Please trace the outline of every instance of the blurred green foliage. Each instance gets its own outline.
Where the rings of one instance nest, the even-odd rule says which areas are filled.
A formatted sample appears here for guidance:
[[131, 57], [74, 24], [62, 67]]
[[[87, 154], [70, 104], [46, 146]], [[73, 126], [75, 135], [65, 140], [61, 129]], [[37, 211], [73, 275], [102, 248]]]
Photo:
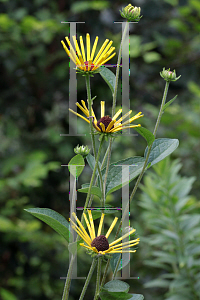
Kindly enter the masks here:
[[145, 177], [142, 189], [141, 201], [138, 205], [142, 207], [141, 219], [144, 225], [143, 229], [145, 233], [141, 242], [141, 256], [144, 260], [144, 264], [151, 268], [152, 273], [157, 269], [161, 270], [150, 277], [143, 287], [150, 288], [164, 289], [166, 292], [163, 299], [169, 300], [188, 299], [199, 299], [200, 295], [199, 259], [200, 249], [200, 204], [194, 196], [189, 195], [195, 178], [193, 177], [181, 177], [178, 173], [182, 166], [178, 160], [172, 161], [166, 159], [153, 167], [154, 172], [150, 171]]
[[[59, 41], [69, 34], [69, 26], [60, 21], [77, 21], [86, 23], [77, 26], [77, 34], [85, 36], [88, 31], [93, 41], [97, 34], [101, 42], [106, 38], [112, 39], [118, 51], [121, 38], [121, 25], [112, 23], [121, 20], [118, 9], [129, 4], [123, 0], [97, 1], [60, 1], [35, 0], [31, 2], [23, 1], [0, 1], [1, 12], [0, 16], [1, 94], [0, 135], [1, 139], [0, 200], [1, 214], [0, 221], [1, 243], [0, 253], [1, 257], [0, 271], [2, 275], [0, 293], [2, 300], [61, 299], [64, 282], [58, 278], [66, 276], [68, 265], [68, 253], [66, 241], [43, 223], [22, 210], [26, 208], [45, 207], [56, 210], [68, 219], [69, 213], [68, 190], [69, 171], [59, 164], [67, 164], [74, 155], [73, 150], [75, 146], [90, 143], [88, 134], [84, 137], [63, 137], [60, 133], [68, 133], [69, 60]], [[193, 186], [193, 195], [198, 196], [200, 177], [199, 171], [200, 165], [200, 121], [199, 117], [200, 107], [200, 50], [199, 21], [200, 9], [199, 0], [134, 0], [132, 4], [141, 7], [143, 17], [139, 23], [130, 25], [130, 91], [131, 107], [134, 112], [142, 111], [145, 115], [141, 124], [152, 131], [161, 101], [164, 82], [158, 74], [164, 68], [176, 69], [177, 76], [182, 75], [181, 79], [170, 85], [169, 100], [178, 94], [178, 98], [164, 113], [159, 131], [158, 137], [179, 138], [180, 145], [173, 155], [180, 158], [183, 165], [181, 175], [197, 176]], [[146, 144], [142, 137], [130, 137], [120, 136], [113, 146], [113, 161], [136, 155], [143, 155]], [[154, 279], [161, 274], [155, 271], [152, 278], [152, 270], [143, 265], [142, 243], [134, 258], [138, 258], [133, 267], [135, 275], [141, 278], [143, 282], [129, 282], [135, 292], [143, 294], [144, 288], [142, 284]], [[100, 115], [100, 100], [106, 100], [106, 114], [111, 112], [111, 93], [98, 73], [91, 81], [92, 95], [97, 95], [93, 109]], [[146, 220], [139, 218], [136, 207], [131, 213], [131, 220], [141, 235], [154, 235], [154, 228], [150, 227], [151, 217]], [[80, 252], [79, 261], [80, 265], [79, 276], [86, 276], [89, 269], [90, 257]], [[83, 284], [82, 280], [72, 280], [71, 300], [78, 298]], [[78, 86], [77, 96], [79, 101], [86, 98], [84, 78], [78, 76], [77, 80]], [[157, 288], [145, 294], [145, 299], [152, 299], [151, 295], [155, 295], [156, 299], [163, 299], [163, 289]], [[79, 179], [78, 186], [89, 181], [90, 171], [87, 165]], [[110, 204], [120, 206], [121, 194], [117, 192], [109, 198]], [[79, 133], [85, 133], [89, 127], [78, 119]], [[83, 206], [85, 194], [78, 193], [79, 206]], [[172, 284], [166, 297], [171, 297], [170, 293], [177, 292]], [[121, 92], [119, 88], [117, 106], [121, 106]], [[150, 254], [154, 250], [149, 243]], [[95, 277], [90, 287], [94, 287]], [[149, 224], [143, 229], [143, 223]], [[111, 61], [116, 64], [116, 57]], [[191, 210], [196, 200], [191, 203]]]

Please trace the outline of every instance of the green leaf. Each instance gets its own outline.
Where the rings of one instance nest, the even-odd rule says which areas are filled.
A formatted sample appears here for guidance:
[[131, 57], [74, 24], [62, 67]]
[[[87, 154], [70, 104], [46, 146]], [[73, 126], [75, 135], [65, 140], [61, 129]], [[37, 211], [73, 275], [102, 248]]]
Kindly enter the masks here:
[[[118, 262], [119, 257], [121, 257], [121, 253], [114, 253], [113, 252], [112, 257], [110, 261], [110, 265], [113, 272], [114, 272], [115, 269]], [[122, 269], [130, 262], [129, 255], [123, 255], [120, 263], [117, 270], [118, 271]]]
[[148, 147], [149, 146], [154, 142], [155, 138], [155, 136], [147, 129], [143, 127], [138, 127], [134, 128], [140, 135], [144, 137], [147, 142]]
[[132, 300], [143, 300], [144, 298], [144, 296], [140, 294], [129, 294], [133, 296], [129, 299]]
[[130, 286], [126, 283], [122, 281], [118, 280], [114, 280], [107, 282], [101, 290], [100, 297], [103, 300], [107, 300], [124, 299], [130, 299], [131, 297], [131, 295], [127, 294], [129, 290]]
[[130, 294], [123, 292], [109, 292], [105, 290], [102, 287], [102, 292], [101, 290], [99, 297], [100, 295], [101, 300], [126, 300], [131, 299], [132, 296]]
[[[89, 153], [86, 158], [87, 161], [91, 169], [94, 170], [95, 164], [95, 160], [94, 156]], [[98, 162], [99, 166], [99, 168], [101, 168], [101, 164], [102, 163]], [[98, 170], [97, 169], [96, 174], [98, 174]]]
[[162, 111], [164, 112], [165, 109], [171, 104], [172, 104], [177, 97], [179, 95], [176, 95], [176, 96], [165, 104]]
[[80, 243], [84, 242], [83, 241], [82, 239], [80, 240], [76, 242], [77, 241], [70, 243], [69, 242], [68, 249], [72, 254], [74, 254], [81, 248]]
[[124, 292], [128, 293], [130, 287], [127, 283], [120, 280], [114, 280], [107, 282], [104, 286], [103, 288], [110, 292]]
[[[157, 163], [162, 160], [166, 157], [168, 156], [178, 147], [179, 143], [178, 139], [160, 138], [158, 139], [156, 139], [153, 143], [148, 161], [148, 164], [151, 163], [151, 166]], [[146, 158], [148, 147], [145, 150], [145, 155], [144, 153], [145, 158]]]
[[[91, 194], [98, 196], [101, 200], [102, 197], [102, 193], [100, 188], [95, 186], [93, 186], [91, 190]], [[78, 189], [79, 192], [84, 193], [88, 193], [89, 189], [89, 184], [83, 184], [81, 189]]]
[[34, 216], [41, 220], [50, 226], [57, 232], [62, 236], [69, 242], [70, 228], [70, 226], [68, 222], [63, 216], [56, 212], [50, 209], [44, 208], [29, 208], [31, 209], [26, 209], [24, 210], [30, 213]]
[[114, 93], [115, 83], [115, 77], [114, 73], [107, 68], [105, 67], [101, 67], [101, 69], [100, 74], [105, 81], [108, 85], [110, 88], [112, 92], [112, 94]]
[[84, 168], [85, 164], [83, 157], [79, 154], [75, 156], [70, 160], [70, 161], [68, 165], [68, 168], [70, 172], [75, 178], [79, 177], [82, 172]]
[[[113, 192], [121, 188], [122, 186], [122, 166], [120, 165], [129, 165], [129, 172], [127, 173], [125, 178], [123, 178], [124, 182], [123, 181], [123, 186], [130, 182], [139, 175], [142, 169], [144, 164], [145, 158], [141, 157], [132, 157], [130, 158], [124, 159], [115, 163], [111, 164], [109, 168], [106, 186], [106, 195], [108, 195]], [[102, 172], [103, 177], [104, 179], [105, 174], [105, 170], [104, 168]]]

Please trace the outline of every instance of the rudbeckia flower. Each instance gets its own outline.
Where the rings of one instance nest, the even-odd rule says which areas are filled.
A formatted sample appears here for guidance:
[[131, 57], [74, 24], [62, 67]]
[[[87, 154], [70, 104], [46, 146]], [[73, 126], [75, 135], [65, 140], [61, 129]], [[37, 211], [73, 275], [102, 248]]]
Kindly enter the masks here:
[[77, 233], [84, 241], [86, 243], [80, 243], [81, 246], [94, 252], [97, 254], [101, 254], [106, 255], [104, 254], [119, 253], [133, 253], [137, 251], [135, 250], [129, 250], [129, 247], [133, 247], [139, 243], [139, 238], [133, 240], [129, 240], [128, 242], [121, 243], [122, 239], [126, 238], [127, 237], [136, 231], [135, 229], [129, 230], [131, 231], [125, 234], [121, 237], [114, 241], [110, 243], [108, 242], [108, 238], [114, 227], [118, 219], [116, 216], [112, 223], [106, 234], [107, 235], [101, 235], [102, 225], [103, 227], [104, 214], [102, 214], [100, 220], [97, 235], [95, 233], [95, 229], [93, 220], [91, 210], [88, 210], [89, 220], [84, 212], [83, 215], [87, 226], [89, 234], [87, 232], [74, 212], [73, 214], [72, 214], [76, 221], [77, 221], [78, 225], [76, 225], [71, 219], [70, 221], [72, 225], [72, 227]]
[[87, 72], [93, 72], [113, 57], [116, 53], [111, 54], [115, 49], [115, 47], [111, 47], [113, 41], [109, 41], [107, 38], [105, 41], [98, 52], [95, 58], [94, 58], [97, 45], [98, 41], [98, 36], [97, 36], [93, 45], [92, 49], [91, 51], [90, 36], [87, 32], [86, 37], [86, 45], [87, 53], [85, 53], [85, 49], [82, 36], [80, 36], [80, 49], [78, 43], [75, 36], [72, 36], [76, 49], [73, 48], [68, 37], [65, 37], [68, 47], [66, 45], [63, 40], [61, 42], [66, 52], [76, 65], [80, 71]]
[[124, 129], [132, 128], [141, 126], [140, 124], [136, 125], [130, 125], [132, 122], [142, 117], [143, 117], [142, 112], [140, 112], [126, 121], [121, 124], [122, 121], [129, 116], [132, 112], [132, 110], [131, 110], [122, 117], [117, 120], [117, 119], [122, 112], [121, 108], [112, 118], [107, 115], [106, 117], [105, 114], [105, 101], [101, 101], [101, 118], [97, 121], [96, 117], [93, 110], [92, 111], [92, 116], [89, 115], [89, 111], [85, 104], [86, 103], [82, 100], [81, 99], [82, 107], [79, 103], [75, 103], [82, 111], [86, 116], [88, 118], [86, 118], [70, 109], [69, 110], [73, 113], [80, 117], [88, 123], [90, 123], [91, 122], [87, 119], [90, 117], [94, 118], [93, 119], [93, 125], [96, 130], [100, 133], [114, 133]]

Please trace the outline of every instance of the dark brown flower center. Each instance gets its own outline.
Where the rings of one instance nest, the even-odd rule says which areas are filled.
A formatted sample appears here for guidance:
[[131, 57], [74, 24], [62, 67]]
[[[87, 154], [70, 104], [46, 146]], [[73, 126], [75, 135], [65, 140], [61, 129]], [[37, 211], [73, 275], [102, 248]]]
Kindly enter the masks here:
[[108, 249], [109, 249], [109, 244], [107, 238], [103, 235], [101, 235], [97, 237], [92, 241], [91, 246], [96, 248], [98, 252], [99, 251], [104, 251]]
[[[86, 67], [86, 71], [88, 71], [88, 66], [89, 62], [87, 61], [84, 62], [84, 63]], [[94, 68], [94, 64], [91, 64], [90, 71]]]
[[[108, 126], [112, 120], [112, 118], [108, 116], [106, 116], [102, 117], [99, 121], [98, 119], [97, 125], [102, 132], [102, 129], [100, 125], [100, 123], [103, 123], [105, 127], [106, 130]], [[114, 125], [110, 128], [110, 129], [114, 128]]]

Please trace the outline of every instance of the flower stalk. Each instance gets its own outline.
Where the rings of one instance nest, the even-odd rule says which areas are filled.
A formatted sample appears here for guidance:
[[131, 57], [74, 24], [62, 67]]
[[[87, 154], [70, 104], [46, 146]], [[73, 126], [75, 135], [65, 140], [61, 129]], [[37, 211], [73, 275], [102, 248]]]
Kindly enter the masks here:
[[89, 272], [86, 280], [82, 291], [80, 296], [79, 300], [82, 300], [83, 299], [85, 294], [90, 281], [95, 268], [97, 263], [97, 259], [95, 258], [94, 258], [91, 265], [90, 270]]
[[[133, 190], [131, 194], [129, 202], [125, 208], [125, 210], [122, 216], [122, 218], [119, 225], [116, 233], [115, 238], [117, 238], [120, 232], [122, 225], [122, 223], [124, 219], [129, 208], [129, 203], [131, 203], [139, 185], [142, 178], [146, 170], [146, 169], [148, 162], [149, 156], [151, 151], [152, 145], [148, 148], [148, 149], [146, 157], [143, 168], [137, 180]], [[163, 95], [160, 109], [155, 126], [153, 134], [154, 134], [155, 137], [159, 126], [163, 111], [163, 108], [165, 104], [167, 96], [169, 86], [170, 82], [168, 81], [166, 81], [165, 87]], [[108, 259], [104, 272], [100, 288], [104, 285], [106, 277], [106, 273], [107, 273], [110, 261], [110, 259]], [[119, 259], [113, 274], [112, 280], [115, 278], [117, 271], [121, 258], [119, 258]]]

